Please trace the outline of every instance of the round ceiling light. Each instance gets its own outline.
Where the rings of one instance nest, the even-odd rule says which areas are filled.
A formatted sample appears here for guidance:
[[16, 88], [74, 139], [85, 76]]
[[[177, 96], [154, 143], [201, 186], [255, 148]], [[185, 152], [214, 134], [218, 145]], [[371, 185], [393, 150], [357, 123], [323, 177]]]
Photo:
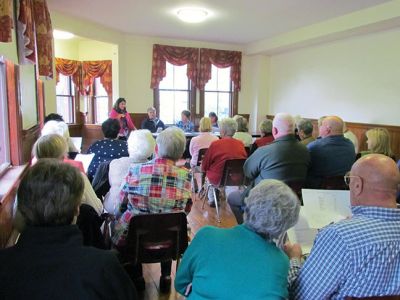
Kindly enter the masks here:
[[69, 32], [58, 30], [54, 29], [56, 30], [53, 30], [53, 37], [56, 39], [70, 39], [74, 37], [74, 34], [73, 34]]
[[183, 22], [192, 23], [199, 23], [205, 20], [209, 14], [208, 11], [202, 8], [195, 8], [191, 7], [193, 8], [182, 8], [178, 9], [176, 13], [179, 19], [183, 21]]

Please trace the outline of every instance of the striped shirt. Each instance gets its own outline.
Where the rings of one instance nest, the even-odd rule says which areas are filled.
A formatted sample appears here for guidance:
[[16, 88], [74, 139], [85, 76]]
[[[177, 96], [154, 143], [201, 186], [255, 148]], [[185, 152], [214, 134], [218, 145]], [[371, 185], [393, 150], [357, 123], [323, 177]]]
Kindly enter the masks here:
[[354, 217], [326, 227], [320, 231], [316, 239], [310, 255], [302, 267], [297, 259], [292, 259], [289, 274], [291, 298], [296, 299], [343, 299], [348, 296], [357, 297], [365, 297], [400, 294], [400, 209], [360, 206], [355, 206], [351, 208]]
[[152, 213], [157, 213], [177, 211], [184, 211], [186, 203], [191, 197], [191, 174], [188, 169], [175, 166], [174, 161], [162, 158], [158, 158], [153, 161], [141, 164], [132, 164], [130, 168], [124, 184], [121, 188], [120, 201], [118, 221], [115, 225], [112, 239], [114, 244], [118, 246], [124, 246], [130, 220], [134, 215]]

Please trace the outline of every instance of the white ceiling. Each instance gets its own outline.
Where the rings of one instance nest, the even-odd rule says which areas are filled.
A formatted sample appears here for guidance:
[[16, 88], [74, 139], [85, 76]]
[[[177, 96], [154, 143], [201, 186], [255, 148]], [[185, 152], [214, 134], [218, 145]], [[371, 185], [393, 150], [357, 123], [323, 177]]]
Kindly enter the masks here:
[[[389, 0], [241, 0], [205, 0], [201, 1], [163, 0], [48, 0], [50, 11], [55, 10], [64, 14], [87, 20], [125, 33], [168, 38], [239, 44], [245, 44], [269, 38], [293, 30], [369, 7], [391, 1]], [[204, 23], [196, 24], [189, 24], [180, 22], [173, 13], [178, 7], [196, 6], [203, 7], [211, 11], [212, 15]]]

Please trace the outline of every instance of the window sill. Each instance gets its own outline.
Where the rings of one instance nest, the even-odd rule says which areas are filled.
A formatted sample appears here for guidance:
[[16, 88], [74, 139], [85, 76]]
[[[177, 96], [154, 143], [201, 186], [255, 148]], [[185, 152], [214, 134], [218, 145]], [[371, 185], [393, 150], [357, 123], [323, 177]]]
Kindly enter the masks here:
[[7, 198], [7, 196], [12, 190], [19, 182], [19, 181], [28, 167], [27, 163], [26, 165], [11, 167], [5, 170], [4, 174], [0, 177], [0, 204], [2, 204], [3, 200]]

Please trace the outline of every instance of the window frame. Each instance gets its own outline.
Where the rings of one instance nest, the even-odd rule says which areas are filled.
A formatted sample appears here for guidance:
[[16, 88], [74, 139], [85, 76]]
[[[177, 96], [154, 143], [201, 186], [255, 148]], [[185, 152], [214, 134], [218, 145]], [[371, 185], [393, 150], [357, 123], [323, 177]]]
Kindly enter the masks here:
[[[187, 108], [191, 113], [191, 121], [193, 122], [195, 118], [196, 106], [196, 88], [192, 81], [187, 77], [188, 86], [188, 90], [178, 89], [163, 89], [157, 88], [153, 89], [153, 105], [157, 112], [158, 114], [160, 111], [160, 90], [163, 91], [171, 91], [176, 92], [174, 91], [180, 92], [185, 91], [183, 92], [188, 92], [188, 108]], [[173, 124], [164, 124], [167, 125], [175, 125]], [[176, 66], [170, 63], [171, 65]]]
[[[87, 121], [86, 124], [102, 124], [97, 122], [96, 102], [97, 98], [105, 98], [105, 96], [97, 96], [96, 93], [95, 81], [96, 79], [100, 79], [100, 77], [95, 77], [92, 84], [89, 87], [89, 91], [88, 95], [84, 96], [86, 103], [87, 112], [85, 112], [87, 117]], [[111, 111], [113, 103], [112, 102], [112, 96], [109, 95], [107, 96], [108, 100], [108, 111]]]
[[[230, 79], [230, 90], [229, 92], [225, 91], [213, 90], [208, 90], [206, 91], [204, 86], [204, 90], [200, 90], [199, 96], [200, 112], [200, 116], [204, 117], [205, 109], [205, 94], [206, 92], [217, 93], [229, 93], [229, 116], [232, 117], [238, 114], [238, 101], [239, 95], [238, 91], [235, 91], [233, 82]], [[223, 68], [218, 68], [217, 66], [213, 65], [211, 65], [218, 69], [225, 69]]]
[[[57, 97], [66, 97], [71, 98], [70, 102], [69, 107], [71, 111], [72, 118], [72, 122], [65, 122], [68, 124], [76, 124], [77, 116], [77, 115], [79, 111], [79, 101], [76, 100], [79, 99], [79, 93], [74, 85], [71, 74], [70, 76], [59, 74], [64, 76], [68, 78], [68, 83], [69, 87], [70, 95], [57, 95], [57, 91], [56, 94], [56, 107], [57, 105]], [[58, 113], [64, 116], [65, 115], [58, 112], [56, 113]], [[71, 92], [73, 89], [73, 93]]]

